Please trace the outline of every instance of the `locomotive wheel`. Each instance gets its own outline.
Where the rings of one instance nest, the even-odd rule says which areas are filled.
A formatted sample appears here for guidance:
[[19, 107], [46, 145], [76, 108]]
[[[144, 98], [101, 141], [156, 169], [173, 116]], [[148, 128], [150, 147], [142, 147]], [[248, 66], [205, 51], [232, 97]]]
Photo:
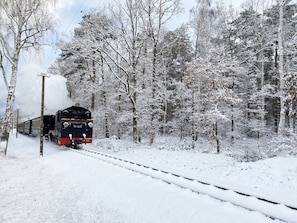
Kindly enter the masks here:
[[73, 147], [71, 148], [79, 150], [82, 149], [82, 145], [80, 144], [76, 144], [71, 146]]

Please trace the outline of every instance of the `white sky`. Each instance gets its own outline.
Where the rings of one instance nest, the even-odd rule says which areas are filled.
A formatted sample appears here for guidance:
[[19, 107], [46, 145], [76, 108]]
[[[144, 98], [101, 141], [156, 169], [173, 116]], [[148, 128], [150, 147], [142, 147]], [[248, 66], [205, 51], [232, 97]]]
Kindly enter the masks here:
[[[74, 28], [78, 26], [78, 24], [81, 20], [81, 17], [91, 9], [94, 8], [98, 8], [106, 6], [115, 1], [109, 0], [58, 0], [58, 4], [55, 13], [57, 20], [59, 30], [58, 31], [60, 37], [66, 38], [72, 32]], [[169, 22], [169, 26], [173, 25], [173, 26], [177, 27], [183, 23], [189, 21], [189, 15], [188, 13], [190, 9], [196, 5], [196, 0], [183, 0], [181, 1], [184, 12], [178, 16], [172, 19], [172, 22]], [[236, 8], [240, 9], [240, 5], [246, 0], [220, 0], [227, 6], [231, 4]], [[52, 62], [55, 58], [50, 57], [49, 59], [46, 59], [45, 63]], [[213, 0], [211, 1], [217, 1]]]
[[[19, 68], [19, 78], [17, 82], [17, 102], [14, 107], [20, 107], [20, 109], [27, 110], [26, 114], [32, 114], [32, 110], [39, 110], [40, 98], [40, 78], [38, 74], [46, 72], [48, 68], [55, 60], [60, 51], [56, 48], [56, 43], [59, 38], [67, 38], [80, 21], [82, 16], [92, 8], [98, 8], [113, 2], [114, 1], [108, 0], [58, 0], [56, 7], [53, 11], [56, 18], [57, 30], [57, 35], [53, 37], [49, 37], [48, 40], [52, 46], [45, 47], [44, 52], [37, 55], [23, 54], [22, 61]], [[184, 13], [172, 20], [171, 24], [177, 27], [181, 24], [188, 21], [189, 16], [188, 13], [191, 8], [195, 6], [196, 0], [183, 0], [182, 2], [184, 9]], [[6, 89], [1, 77], [0, 82], [0, 116], [4, 116], [5, 105], [6, 101]], [[50, 94], [52, 95], [47, 97], [54, 101], [54, 98], [59, 98], [61, 93], [66, 94], [65, 87], [58, 85], [62, 88], [59, 88], [50, 83], [49, 85], [54, 86], [54, 89], [47, 89], [46, 94]], [[244, 0], [222, 0], [227, 5], [231, 4], [238, 9]], [[45, 82], [57, 81], [53, 78], [48, 78]], [[28, 107], [22, 107], [25, 105], [31, 105]], [[59, 95], [55, 95], [56, 92]], [[22, 97], [18, 97], [19, 94]]]

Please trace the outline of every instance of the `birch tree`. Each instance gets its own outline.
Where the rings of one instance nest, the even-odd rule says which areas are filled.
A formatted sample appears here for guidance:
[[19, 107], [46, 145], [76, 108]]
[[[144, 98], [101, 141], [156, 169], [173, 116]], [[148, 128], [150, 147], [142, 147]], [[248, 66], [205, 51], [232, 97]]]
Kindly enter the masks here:
[[[279, 86], [280, 108], [280, 114], [278, 128], [278, 134], [280, 135], [284, 135], [285, 131], [286, 123], [286, 112], [290, 110], [291, 109], [286, 107], [286, 98], [288, 95], [285, 90], [286, 80], [285, 62], [285, 46], [287, 43], [285, 42], [286, 38], [285, 39], [285, 34], [289, 32], [284, 30], [284, 22], [285, 18], [284, 11], [286, 9], [288, 9], [288, 5], [290, 4], [291, 0], [278, 0], [279, 14], [278, 38], [278, 43], [279, 61], [278, 65], [279, 81]], [[286, 10], [288, 14], [288, 12], [290, 10]], [[288, 113], [292, 114], [292, 111]]]
[[150, 144], [153, 144], [156, 132], [159, 128], [157, 124], [161, 111], [160, 106], [163, 100], [158, 96], [160, 88], [158, 86], [158, 78], [161, 72], [159, 74], [158, 70], [160, 70], [160, 63], [158, 63], [158, 59], [160, 59], [163, 50], [160, 46], [163, 38], [164, 38], [164, 31], [166, 23], [175, 15], [181, 11], [180, 4], [181, 6], [181, 0], [143, 0], [141, 4], [142, 4], [142, 12], [143, 27], [145, 27], [145, 32], [148, 38], [149, 50], [150, 53], [149, 58], [151, 58], [150, 66], [151, 94], [150, 92], [151, 103], [150, 110], [151, 116], [150, 120], [151, 124], [150, 140]]
[[5, 114], [4, 127], [1, 139], [6, 141], [5, 155], [7, 152], [7, 147], [11, 125], [13, 110], [13, 106], [15, 99], [15, 92], [17, 81], [17, 75], [19, 67], [20, 56], [23, 50], [38, 49], [42, 46], [42, 39], [47, 32], [52, 29], [52, 18], [49, 13], [49, 7], [53, 6], [54, 0], [50, 1], [42, 0], [0, 0], [0, 67], [7, 89], [7, 97]]
[[122, 84], [124, 93], [129, 99], [132, 111], [132, 130], [133, 140], [136, 144], [140, 139], [138, 128], [138, 103], [137, 99], [139, 90], [139, 84], [138, 82], [140, 73], [140, 60], [143, 54], [144, 39], [140, 26], [141, 2], [134, 0], [127, 0], [123, 3], [117, 2], [118, 10], [111, 10], [116, 23], [114, 30], [117, 36], [117, 42], [114, 41], [106, 43], [110, 51], [103, 51], [106, 61], [114, 64], [117, 68], [111, 70], [120, 83]]
[[278, 0], [279, 10], [279, 22], [278, 37], [278, 41], [279, 61], [278, 67], [279, 77], [279, 85], [280, 105], [280, 117], [278, 127], [278, 131], [279, 135], [283, 135], [285, 130], [285, 113], [286, 111], [284, 101], [285, 103], [284, 86], [285, 82], [284, 77], [284, 57], [283, 38], [284, 40], [283, 34], [284, 36], [283, 27], [284, 11], [283, 11], [285, 4], [286, 4], [284, 0]]
[[[191, 14], [192, 18], [191, 21], [191, 25], [193, 28], [195, 36], [195, 49], [194, 58], [201, 60], [204, 58], [208, 58], [210, 53], [217, 47], [219, 46], [219, 40], [222, 33], [221, 31], [222, 23], [221, 19], [222, 19], [220, 6], [216, 5], [217, 7], [213, 6], [212, 0], [196, 0], [196, 6], [191, 10]], [[200, 107], [200, 97], [201, 83], [197, 84], [190, 83], [189, 88], [190, 86], [192, 97], [191, 95], [192, 100], [191, 104], [192, 116], [195, 117], [195, 114], [199, 113]], [[192, 118], [191, 120], [192, 134], [191, 132], [193, 142], [197, 140], [197, 135], [199, 126], [197, 126], [197, 119], [195, 120]]]
[[193, 27], [195, 38], [195, 58], [202, 57], [208, 53], [210, 48], [212, 47], [212, 44], [210, 40], [214, 38], [215, 32], [219, 30], [219, 26], [216, 26], [215, 22], [218, 16], [216, 11], [212, 3], [214, 1], [210, 0], [196, 0], [196, 5], [195, 7], [191, 9], [190, 14], [191, 12], [191, 26]]

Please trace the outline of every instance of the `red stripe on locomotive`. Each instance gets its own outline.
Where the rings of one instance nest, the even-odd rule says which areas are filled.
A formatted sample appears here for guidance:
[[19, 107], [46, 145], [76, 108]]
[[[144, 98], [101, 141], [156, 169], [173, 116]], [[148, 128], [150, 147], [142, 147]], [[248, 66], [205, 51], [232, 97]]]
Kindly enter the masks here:
[[57, 138], [57, 144], [62, 145], [73, 145], [78, 143], [79, 142], [82, 144], [91, 144], [92, 142], [92, 138], [85, 138], [87, 139], [81, 138], [72, 138], [74, 139], [66, 138]]

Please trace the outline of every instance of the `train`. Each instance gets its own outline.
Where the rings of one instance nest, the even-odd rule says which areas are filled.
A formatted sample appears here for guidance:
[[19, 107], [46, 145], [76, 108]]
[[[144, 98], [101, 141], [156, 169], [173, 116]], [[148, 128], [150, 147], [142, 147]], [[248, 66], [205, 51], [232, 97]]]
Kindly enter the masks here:
[[[17, 128], [18, 132], [23, 134], [28, 135], [35, 137], [36, 137], [40, 135], [40, 124], [41, 118], [39, 117], [33, 119], [24, 121], [25, 122], [18, 123]], [[49, 131], [55, 128], [55, 116], [53, 115], [45, 115], [43, 119], [44, 126], [43, 129], [43, 136], [47, 138], [49, 137]]]
[[[78, 149], [84, 144], [91, 144], [92, 142], [93, 121], [91, 111], [85, 108], [78, 106], [72, 106], [58, 111], [53, 115], [43, 115], [43, 122], [42, 135], [47, 139], [59, 145], [65, 146]], [[36, 118], [18, 123], [17, 127], [17, 131], [22, 134], [29, 135], [35, 137], [40, 136], [41, 116]]]

